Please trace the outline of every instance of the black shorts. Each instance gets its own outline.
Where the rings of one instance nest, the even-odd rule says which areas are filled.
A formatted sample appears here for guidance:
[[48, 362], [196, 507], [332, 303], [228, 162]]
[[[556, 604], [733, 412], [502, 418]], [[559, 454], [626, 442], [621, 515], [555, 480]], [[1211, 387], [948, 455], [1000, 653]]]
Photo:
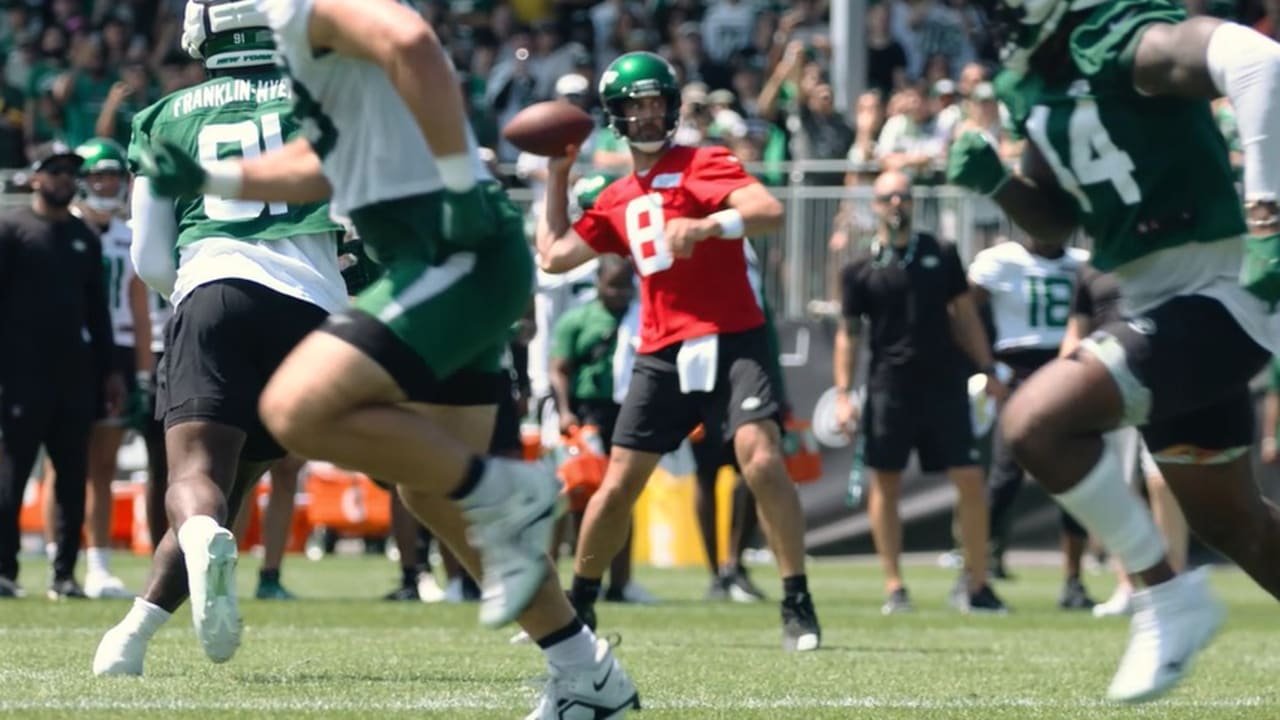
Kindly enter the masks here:
[[[113, 345], [110, 352], [110, 372], [119, 374], [124, 383], [125, 393], [125, 403], [129, 402], [137, 387], [135, 350], [130, 346]], [[95, 407], [99, 409], [96, 420], [104, 425], [121, 426], [127, 424], [128, 420], [123, 414], [114, 418], [107, 418], [105, 410], [105, 399], [100, 391], [95, 391]]]
[[157, 418], [162, 418], [165, 429], [190, 421], [212, 421], [240, 429], [247, 435], [242, 457], [250, 461], [276, 460], [286, 454], [264, 427], [258, 413], [258, 400], [267, 382], [289, 352], [329, 315], [325, 310], [309, 303], [277, 292], [245, 279], [218, 280], [196, 288], [179, 304], [166, 332], [166, 349], [157, 389]]
[[615, 431], [621, 407], [616, 402], [592, 400], [594, 401], [573, 401], [573, 411], [581, 423], [593, 425], [598, 428], [606, 454], [611, 449], [613, 435]]
[[674, 450], [700, 422], [704, 424], [709, 439], [719, 437], [727, 443], [737, 428], [749, 422], [772, 419], [781, 427], [780, 392], [771, 370], [777, 363], [771, 357], [765, 329], [761, 328], [719, 336], [717, 378], [713, 392], [681, 393], [676, 363], [679, 343], [653, 353], [637, 355], [627, 395], [623, 403], [613, 437], [613, 445], [644, 452], [665, 453]]
[[865, 433], [865, 466], [887, 472], [899, 472], [905, 469], [912, 449], [916, 451], [922, 471], [930, 473], [979, 464], [981, 455], [973, 435], [969, 399], [964, 378], [958, 375], [954, 382], [935, 383], [932, 391], [925, 391], [921, 386], [905, 387], [868, 387], [866, 404], [862, 411], [860, 432]]
[[[1249, 446], [1254, 442], [1254, 409], [1248, 383], [1270, 362], [1270, 353], [1253, 341], [1221, 303], [1204, 295], [1174, 297], [1138, 318], [1108, 324], [1089, 337], [1091, 346], [1110, 369], [1125, 396], [1127, 421], [1141, 425], [1145, 442], [1154, 454], [1178, 445], [1205, 450], [1224, 450]], [[1113, 352], [1117, 343], [1123, 354]]]

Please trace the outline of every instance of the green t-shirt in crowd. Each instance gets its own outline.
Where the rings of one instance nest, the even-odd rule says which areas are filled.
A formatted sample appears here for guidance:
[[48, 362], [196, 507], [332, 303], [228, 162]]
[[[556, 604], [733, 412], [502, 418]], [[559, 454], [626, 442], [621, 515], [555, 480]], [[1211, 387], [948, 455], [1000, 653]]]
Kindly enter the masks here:
[[621, 317], [610, 313], [600, 300], [593, 301], [565, 312], [553, 327], [551, 357], [567, 361], [571, 367], [570, 398], [575, 401], [613, 401], [613, 356]]

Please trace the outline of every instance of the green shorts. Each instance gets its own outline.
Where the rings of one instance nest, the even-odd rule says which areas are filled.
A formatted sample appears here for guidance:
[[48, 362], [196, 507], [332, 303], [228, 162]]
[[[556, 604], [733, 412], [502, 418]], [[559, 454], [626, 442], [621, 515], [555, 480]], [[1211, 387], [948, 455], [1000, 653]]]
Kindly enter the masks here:
[[502, 385], [499, 379], [500, 361], [514, 323], [526, 313], [533, 286], [534, 264], [521, 213], [499, 185], [494, 183], [484, 185], [490, 205], [497, 214], [498, 236], [479, 252], [446, 245], [440, 238], [442, 199], [440, 192], [414, 196], [363, 207], [350, 214], [369, 256], [384, 268], [384, 275], [359, 294], [352, 310], [333, 316], [322, 329], [355, 345], [385, 368], [412, 401], [462, 405], [495, 403]]

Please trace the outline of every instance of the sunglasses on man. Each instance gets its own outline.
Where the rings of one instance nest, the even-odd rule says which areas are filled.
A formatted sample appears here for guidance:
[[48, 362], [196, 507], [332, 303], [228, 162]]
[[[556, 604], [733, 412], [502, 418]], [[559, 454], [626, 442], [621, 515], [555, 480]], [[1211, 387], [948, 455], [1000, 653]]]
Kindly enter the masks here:
[[888, 203], [896, 198], [901, 202], [907, 202], [913, 199], [910, 191], [900, 191], [876, 195], [875, 200], [882, 203]]

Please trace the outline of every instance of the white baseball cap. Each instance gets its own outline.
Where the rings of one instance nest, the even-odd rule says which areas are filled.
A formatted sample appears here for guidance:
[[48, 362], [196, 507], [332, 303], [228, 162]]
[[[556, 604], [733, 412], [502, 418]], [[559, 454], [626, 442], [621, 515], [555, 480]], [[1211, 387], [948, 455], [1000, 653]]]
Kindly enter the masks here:
[[572, 95], [585, 95], [590, 87], [590, 81], [582, 75], [577, 73], [571, 73], [562, 76], [557, 80], [554, 88], [555, 94], [562, 97]]

